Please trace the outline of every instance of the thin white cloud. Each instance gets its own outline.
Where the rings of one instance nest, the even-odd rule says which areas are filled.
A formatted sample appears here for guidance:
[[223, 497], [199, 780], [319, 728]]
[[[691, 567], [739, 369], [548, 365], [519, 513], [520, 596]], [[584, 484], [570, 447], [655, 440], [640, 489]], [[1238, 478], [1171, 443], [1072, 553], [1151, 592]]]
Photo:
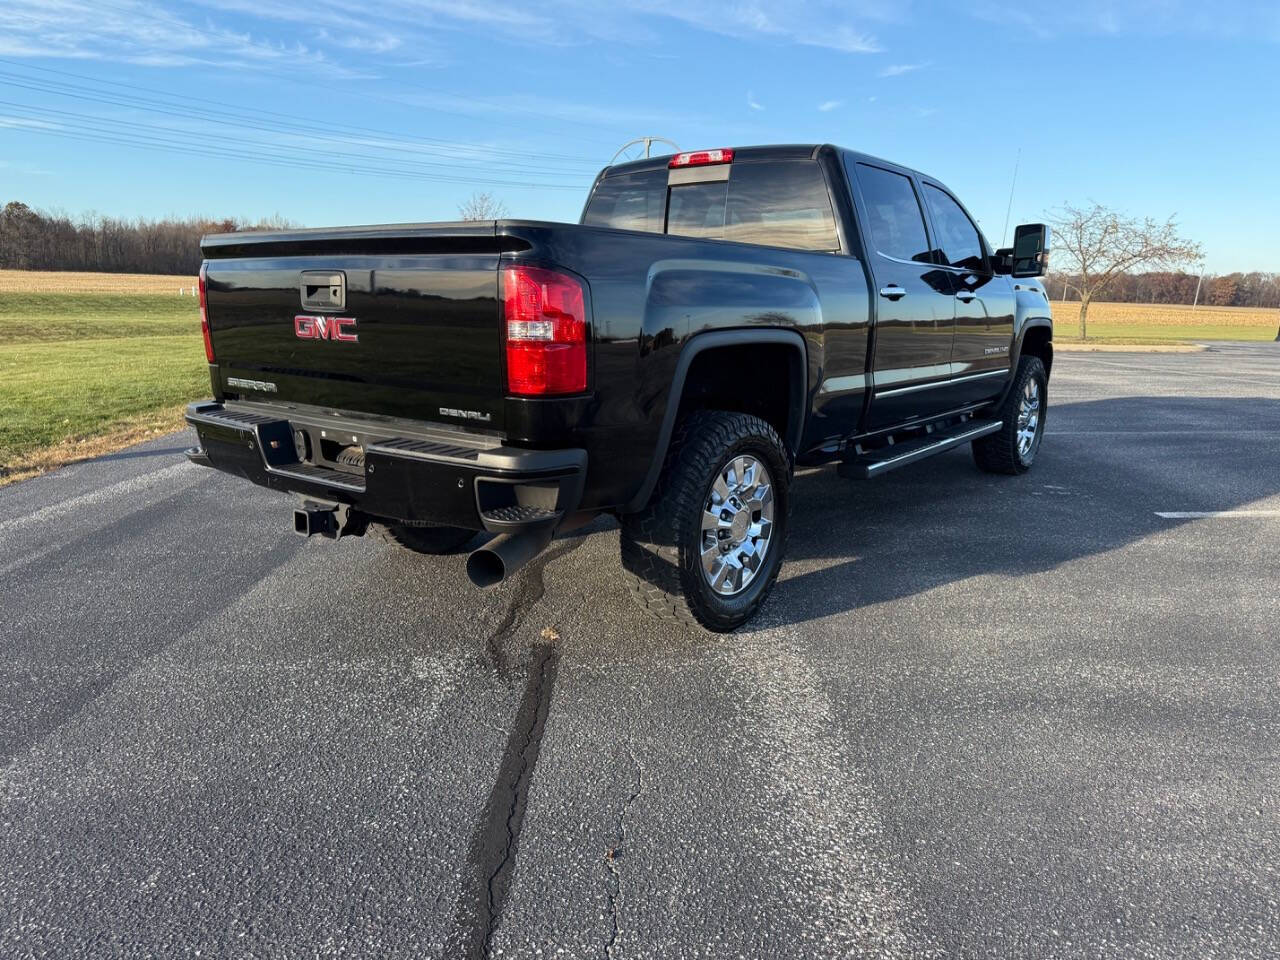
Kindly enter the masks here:
[[901, 20], [904, 5], [886, 0], [683, 0], [619, 0], [605, 8], [595, 0], [528, 0], [523, 4], [485, 0], [381, 0], [367, 11], [353, 8], [348, 0], [116, 0], [108, 6], [92, 0], [0, 0], [0, 56], [114, 61], [158, 68], [193, 66], [274, 71], [318, 70], [331, 79], [367, 78], [406, 64], [443, 64], [456, 59], [454, 34], [463, 33], [528, 47], [570, 47], [603, 42], [638, 53], [661, 51], [661, 40], [675, 21], [705, 32], [756, 44], [813, 46], [846, 53], [867, 53], [882, 50], [873, 28]]
[[1122, 5], [1110, 0], [1082, 0], [1055, 8], [1051, 20], [1038, 11], [1016, 9], [995, 0], [970, 0], [967, 12], [978, 19], [1004, 25], [1012, 24], [1038, 39], [1093, 35], [1116, 36], [1207, 36], [1280, 42], [1280, 6], [1272, 0], [1219, 0], [1211, 5], [1198, 0], [1132, 0]]
[[840, 108], [843, 105], [844, 101], [840, 100], [827, 100], [818, 105], [817, 109], [822, 112], [830, 112]]
[[17, 163], [5, 160], [0, 160], [0, 170], [9, 170], [20, 175], [36, 177], [53, 176], [55, 171], [27, 163]]
[[707, 31], [741, 39], [759, 39], [820, 47], [848, 53], [874, 53], [882, 50], [879, 40], [861, 24], [869, 20], [882, 21], [892, 18], [882, 4], [862, 0], [835, 2], [828, 0], [779, 0], [766, 4], [759, 1], [709, 0], [693, 3], [682, 0], [620, 0], [625, 9], [673, 18]]
[[410, 92], [388, 95], [385, 99], [412, 107], [418, 107], [440, 112], [480, 117], [493, 116], [524, 118], [535, 115], [597, 127], [617, 128], [630, 130], [635, 128], [666, 129], [687, 123], [692, 119], [701, 124], [703, 120], [673, 111], [652, 110], [608, 104], [595, 105], [528, 94], [513, 94], [480, 99], [415, 88]]
[[0, 128], [29, 128], [57, 130], [62, 128], [62, 124], [47, 122], [36, 119], [10, 115], [0, 115]]
[[355, 72], [329, 62], [322, 51], [297, 40], [275, 41], [210, 22], [195, 21], [161, 3], [150, 0], [127, 0], [118, 6], [105, 7], [88, 0], [5, 0], [0, 9], [0, 53], [15, 56], [92, 60], [110, 60], [141, 65], [166, 67], [196, 65], [238, 68], [285, 66], [293, 68], [324, 65], [330, 76], [351, 76]]
[[883, 78], [888, 78], [900, 76], [926, 68], [930, 64], [926, 63], [912, 63], [908, 64], [897, 64], [891, 65], [883, 69], [879, 72], [879, 76]]
[[750, 109], [756, 111], [764, 111], [766, 108], [754, 98], [754, 96], [749, 90], [747, 93], [747, 104]]

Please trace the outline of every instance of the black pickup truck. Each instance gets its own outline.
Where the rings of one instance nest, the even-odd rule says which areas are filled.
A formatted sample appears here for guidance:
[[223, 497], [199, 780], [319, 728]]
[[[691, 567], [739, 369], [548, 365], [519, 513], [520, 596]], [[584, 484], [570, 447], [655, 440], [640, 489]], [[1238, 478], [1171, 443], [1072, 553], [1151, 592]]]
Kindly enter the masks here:
[[579, 225], [515, 220], [228, 234], [203, 238], [202, 321], [214, 399], [188, 407], [200, 443], [189, 459], [302, 498], [293, 520], [297, 533], [335, 538], [371, 531], [425, 554], [457, 552], [482, 530], [495, 535], [467, 557], [468, 574], [481, 587], [500, 582], [541, 551], [553, 537], [607, 511], [621, 520], [621, 562], [635, 598], [652, 612], [727, 632], [755, 614], [778, 575], [786, 545], [795, 465], [838, 462], [841, 475], [868, 478], [968, 442], [981, 470], [1017, 475], [1030, 468], [1043, 434], [1052, 355], [1051, 313], [1042, 283], [1049, 248], [1044, 225], [1021, 225], [1011, 249], [992, 251], [961, 204], [940, 181], [903, 167], [827, 144], [704, 150], [608, 167], [595, 180]]

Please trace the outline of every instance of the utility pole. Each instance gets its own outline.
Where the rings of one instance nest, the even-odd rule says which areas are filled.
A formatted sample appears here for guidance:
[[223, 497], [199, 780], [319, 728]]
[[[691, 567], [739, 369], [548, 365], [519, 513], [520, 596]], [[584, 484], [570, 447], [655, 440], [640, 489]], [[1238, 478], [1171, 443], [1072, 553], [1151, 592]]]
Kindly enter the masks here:
[[1204, 269], [1202, 264], [1193, 303], [1193, 312], [1198, 306], [1198, 302], [1204, 275]]

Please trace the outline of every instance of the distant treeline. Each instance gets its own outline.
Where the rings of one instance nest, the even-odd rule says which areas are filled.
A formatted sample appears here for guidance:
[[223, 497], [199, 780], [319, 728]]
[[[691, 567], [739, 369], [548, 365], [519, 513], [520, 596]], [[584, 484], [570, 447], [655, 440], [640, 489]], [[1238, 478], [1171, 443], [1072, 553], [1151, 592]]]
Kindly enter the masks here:
[[[279, 217], [255, 222], [232, 219], [121, 219], [90, 214], [74, 219], [63, 213], [35, 210], [17, 201], [7, 203], [0, 212], [0, 268], [184, 275], [196, 275], [201, 262], [199, 239], [204, 234], [260, 229], [284, 229], [295, 225]], [[1168, 304], [1193, 304], [1199, 275], [1182, 272], [1151, 272], [1123, 275], [1115, 279], [1099, 299], [1116, 302]], [[1280, 307], [1280, 273], [1251, 272], [1204, 276], [1198, 302], [1215, 306]], [[1059, 273], [1046, 276], [1046, 284], [1052, 300], [1079, 300], [1080, 277]]]
[[[1150, 272], [1122, 275], [1116, 278], [1097, 299], [1113, 302], [1192, 305], [1195, 301], [1200, 275], [1181, 272]], [[1213, 306], [1266, 307], [1280, 307], [1280, 273], [1238, 273], [1205, 275], [1199, 291], [1199, 304]], [[1069, 301], [1079, 301], [1079, 276], [1057, 273], [1045, 277], [1045, 283], [1051, 299], [1057, 301], [1065, 298]]]
[[73, 219], [65, 214], [34, 210], [21, 202], [8, 202], [0, 212], [0, 269], [83, 271], [182, 275], [195, 276], [202, 260], [198, 244], [203, 234], [255, 229], [281, 229], [292, 225], [279, 218], [252, 223], [231, 219], [214, 220], [194, 219], [128, 220], [89, 214]]

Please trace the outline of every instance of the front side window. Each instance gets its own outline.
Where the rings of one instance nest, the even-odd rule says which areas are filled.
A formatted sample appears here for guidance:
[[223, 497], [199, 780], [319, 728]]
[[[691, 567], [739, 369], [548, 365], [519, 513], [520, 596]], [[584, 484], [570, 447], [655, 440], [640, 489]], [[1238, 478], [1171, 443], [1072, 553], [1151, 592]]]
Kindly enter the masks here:
[[986, 272], [986, 262], [982, 242], [977, 229], [959, 204], [945, 191], [926, 183], [923, 188], [938, 238], [938, 243], [946, 263], [951, 266], [977, 272]]
[[910, 178], [898, 173], [858, 162], [857, 175], [867, 213], [868, 222], [866, 226], [876, 250], [883, 255], [904, 261], [932, 262], [922, 211]]

